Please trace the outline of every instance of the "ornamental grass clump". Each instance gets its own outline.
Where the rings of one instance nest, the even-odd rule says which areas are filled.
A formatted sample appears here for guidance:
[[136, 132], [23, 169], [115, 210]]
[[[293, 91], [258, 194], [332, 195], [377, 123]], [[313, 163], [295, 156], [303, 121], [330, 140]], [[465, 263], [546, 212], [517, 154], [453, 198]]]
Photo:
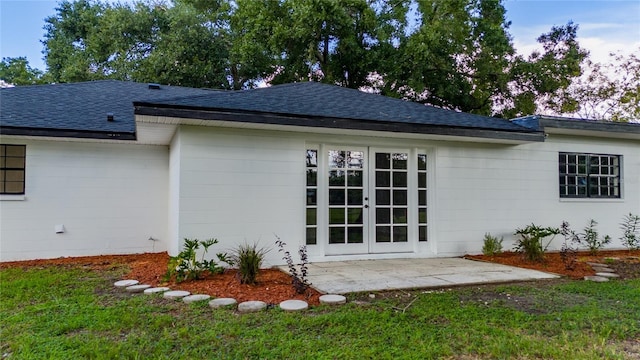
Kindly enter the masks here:
[[237, 276], [241, 284], [246, 284], [253, 285], [257, 283], [257, 278], [265, 256], [269, 250], [267, 249], [258, 247], [258, 244], [254, 243], [255, 244], [243, 244], [234, 249], [230, 257], [231, 262], [238, 267], [238, 271]]
[[[543, 228], [532, 223], [524, 228], [520, 229], [521, 228], [516, 229], [515, 234], [518, 237], [516, 243], [514, 250], [519, 253], [522, 253], [525, 258], [526, 259], [533, 262], [542, 262], [544, 259], [544, 254], [553, 239], [561, 231], [557, 228], [549, 227]], [[551, 236], [551, 239], [545, 242], [545, 239]]]
[[493, 236], [489, 233], [486, 233], [484, 237], [483, 244], [482, 253], [486, 256], [492, 256], [501, 253], [503, 248], [502, 246], [503, 238], [498, 239], [498, 238]]

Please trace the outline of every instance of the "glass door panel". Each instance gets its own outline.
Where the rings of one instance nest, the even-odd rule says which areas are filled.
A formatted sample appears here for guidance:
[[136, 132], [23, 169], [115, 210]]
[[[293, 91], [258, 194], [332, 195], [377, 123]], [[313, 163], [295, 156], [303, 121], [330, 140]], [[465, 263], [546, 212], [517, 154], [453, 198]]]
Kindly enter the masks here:
[[376, 222], [371, 226], [372, 232], [371, 252], [404, 252], [412, 250], [408, 232], [409, 226], [409, 171], [410, 167], [409, 152], [372, 151], [374, 169], [372, 169], [372, 176], [373, 180], [372, 189], [374, 196], [372, 210], [372, 217]]
[[364, 210], [367, 206], [367, 190], [365, 149], [330, 149], [326, 151], [327, 159], [328, 209], [328, 243], [327, 254], [355, 254], [368, 252], [367, 231], [367, 224], [368, 212]]

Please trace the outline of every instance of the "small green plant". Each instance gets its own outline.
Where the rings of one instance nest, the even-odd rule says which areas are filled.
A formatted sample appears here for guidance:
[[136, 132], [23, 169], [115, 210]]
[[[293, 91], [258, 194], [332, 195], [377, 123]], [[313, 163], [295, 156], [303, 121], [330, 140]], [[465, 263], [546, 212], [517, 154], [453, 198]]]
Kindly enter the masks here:
[[308, 274], [308, 257], [306, 251], [306, 246], [300, 246], [299, 251], [300, 263], [296, 266], [292, 259], [290, 252], [285, 250], [286, 243], [283, 242], [278, 236], [275, 244], [279, 247], [279, 252], [283, 252], [283, 259], [287, 264], [292, 280], [292, 285], [297, 294], [305, 294], [311, 285], [307, 278]]
[[560, 233], [564, 236], [565, 240], [561, 248], [560, 252], [560, 256], [562, 261], [564, 265], [566, 270], [574, 270], [576, 266], [577, 262], [577, 256], [578, 246], [580, 242], [580, 238], [578, 236], [570, 227], [569, 223], [564, 220], [561, 226]]
[[608, 234], [601, 238], [596, 230], [597, 222], [591, 218], [588, 225], [584, 228], [584, 232], [582, 240], [589, 250], [592, 255], [597, 254], [597, 251], [601, 249], [605, 245], [611, 242], [611, 238]]
[[[521, 253], [528, 261], [541, 262], [544, 260], [544, 255], [549, 245], [555, 236], [561, 232], [558, 228], [549, 227], [543, 228], [532, 223], [524, 228], [520, 229], [521, 228], [516, 229], [515, 234], [518, 237], [514, 251]], [[550, 236], [552, 236], [550, 240], [544, 243], [544, 239]]]
[[[201, 240], [184, 238], [183, 250], [176, 256], [170, 258], [167, 271], [163, 280], [168, 281], [174, 276], [177, 283], [187, 280], [195, 280], [202, 279], [206, 270], [211, 274], [218, 274], [223, 272], [225, 269], [213, 260], [205, 260], [204, 258], [210, 247], [218, 242], [217, 239], [213, 239]], [[232, 260], [224, 253], [216, 254], [218, 260], [231, 264]], [[197, 261], [197, 251], [201, 246], [204, 250], [201, 259]]]
[[502, 246], [503, 240], [503, 236], [499, 239], [493, 236], [489, 233], [484, 234], [483, 246], [482, 251], [484, 255], [489, 256], [493, 256], [493, 255], [501, 253], [503, 248]]
[[230, 259], [234, 265], [238, 266], [238, 278], [241, 284], [249, 284], [251, 285], [256, 284], [258, 275], [265, 256], [270, 250], [258, 247], [257, 243], [252, 244], [242, 244], [233, 250]]
[[640, 216], [630, 213], [624, 217], [623, 222], [619, 225], [623, 231], [623, 235], [620, 239], [622, 243], [629, 250], [640, 250]]

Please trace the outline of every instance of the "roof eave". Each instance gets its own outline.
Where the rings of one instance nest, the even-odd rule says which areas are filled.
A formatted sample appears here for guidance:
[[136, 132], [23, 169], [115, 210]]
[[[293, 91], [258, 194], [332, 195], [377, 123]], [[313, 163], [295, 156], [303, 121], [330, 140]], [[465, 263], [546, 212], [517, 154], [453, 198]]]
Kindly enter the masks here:
[[118, 132], [96, 131], [73, 130], [67, 129], [30, 128], [25, 127], [2, 126], [0, 129], [0, 135], [11, 136], [9, 135], [20, 136], [45, 137], [64, 138], [92, 139], [109, 140], [121, 140], [134, 141], [136, 140], [136, 136], [135, 132]]
[[491, 139], [520, 142], [544, 142], [544, 133], [540, 131], [512, 131], [491, 129], [409, 123], [378, 121], [370, 121], [355, 119], [335, 118], [311, 116], [300, 116], [285, 114], [216, 109], [207, 109], [169, 106], [139, 102], [134, 102], [135, 115], [156, 116], [189, 119], [230, 121], [230, 122], [278, 125], [314, 128], [329, 128], [351, 130], [376, 131], [417, 134], [422, 134]]

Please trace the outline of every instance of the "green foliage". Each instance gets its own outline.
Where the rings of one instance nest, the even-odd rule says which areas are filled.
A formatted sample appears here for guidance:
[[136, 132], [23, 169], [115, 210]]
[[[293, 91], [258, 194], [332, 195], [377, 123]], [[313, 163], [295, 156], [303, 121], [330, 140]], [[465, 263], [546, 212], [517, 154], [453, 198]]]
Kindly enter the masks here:
[[[354, 88], [368, 87], [385, 95], [403, 98], [440, 107], [479, 114], [507, 117], [536, 113], [540, 110], [567, 111], [576, 108], [576, 102], [566, 88], [581, 72], [580, 66], [587, 53], [577, 44], [577, 24], [555, 27], [538, 39], [544, 50], [525, 59], [515, 53], [503, 4], [501, 0], [441, 0], [421, 1], [399, 0], [285, 0], [279, 1], [231, 0], [177, 0], [165, 6], [162, 1], [127, 4], [83, 0], [75, 1], [63, 0], [56, 10], [56, 14], [46, 19], [45, 56], [52, 82], [68, 82], [110, 78], [196, 87], [231, 89], [251, 88], [262, 82], [275, 84], [299, 81], [318, 81]], [[633, 92], [625, 92], [626, 103], [633, 103]]]
[[624, 216], [623, 222], [619, 225], [623, 231], [623, 235], [620, 239], [622, 243], [626, 247], [630, 250], [640, 250], [640, 216], [630, 213]]
[[603, 247], [611, 241], [611, 237], [607, 235], [602, 238], [600, 238], [596, 229], [597, 223], [595, 220], [591, 219], [588, 224], [583, 230], [583, 233], [577, 233], [571, 229], [569, 223], [565, 221], [562, 224], [561, 233], [565, 238], [565, 243], [569, 242], [585, 246], [589, 249], [590, 253], [595, 255], [599, 249]]
[[297, 294], [305, 294], [312, 284], [308, 280], [308, 258], [306, 246], [300, 246], [298, 253], [300, 258], [300, 262], [298, 265], [294, 264], [292, 257], [289, 251], [285, 250], [286, 243], [283, 242], [278, 236], [275, 244], [279, 247], [279, 252], [283, 252], [283, 258], [286, 262], [292, 279], [292, 285]]
[[[551, 227], [543, 228], [532, 223], [524, 228], [520, 229], [521, 228], [516, 229], [515, 234], [518, 237], [514, 251], [522, 253], [527, 260], [536, 262], [540, 262], [544, 260], [544, 255], [554, 236], [560, 233], [560, 229]], [[549, 237], [550, 235], [552, 237], [545, 244], [545, 238]]]
[[611, 242], [611, 238], [608, 234], [601, 238], [596, 230], [597, 222], [591, 218], [588, 225], [584, 228], [584, 232], [582, 235], [581, 242], [585, 244], [589, 250], [591, 254], [595, 255], [597, 252], [599, 250], [607, 244]]
[[578, 235], [574, 231], [570, 229], [569, 222], [563, 221], [560, 229], [560, 233], [564, 236], [565, 240], [561, 248], [560, 252], [560, 256], [562, 261], [564, 265], [566, 270], [571, 270], [575, 269], [577, 262], [577, 247], [580, 243], [580, 239]]
[[639, 47], [634, 54], [622, 55], [610, 54], [610, 60], [603, 64], [587, 60], [583, 66], [585, 76], [574, 80], [568, 90], [570, 96], [576, 100], [578, 108], [573, 111], [566, 111], [571, 115], [577, 115], [585, 119], [606, 120], [626, 122], [640, 119], [640, 89], [637, 85], [640, 81], [640, 57], [636, 54], [640, 51]]
[[31, 85], [42, 84], [46, 82], [43, 72], [37, 69], [34, 69], [30, 67], [26, 57], [15, 57], [17, 58], [4, 57], [0, 63], [0, 79], [5, 81], [6, 83], [18, 86], [23, 85]]
[[233, 250], [230, 259], [232, 264], [238, 267], [238, 277], [241, 284], [249, 284], [251, 285], [256, 284], [256, 280], [265, 256], [269, 250], [263, 248], [259, 248], [257, 244], [255, 243], [251, 245], [247, 244], [242, 244]]
[[[203, 278], [206, 270], [211, 274], [218, 274], [224, 271], [224, 267], [218, 265], [217, 261], [211, 260], [205, 260], [204, 258], [210, 246], [218, 243], [217, 239], [198, 240], [198, 239], [185, 239], [184, 240], [183, 250], [176, 256], [170, 258], [167, 271], [164, 277], [167, 282], [173, 277], [177, 283], [187, 280], [198, 280]], [[218, 261], [229, 263], [231, 261], [227, 255], [223, 253], [216, 254]], [[197, 250], [201, 247], [204, 249], [200, 260], [197, 260]]]
[[493, 236], [492, 237], [490, 233], [486, 233], [484, 237], [483, 244], [482, 253], [487, 256], [492, 256], [501, 253], [503, 248], [502, 246], [503, 240], [502, 236], [500, 239]]
[[182, 302], [164, 301], [161, 297], [129, 295], [111, 284], [126, 273], [126, 269], [95, 271], [79, 266], [33, 268], [0, 268], [0, 319], [0, 349], [7, 359], [135, 359], [143, 357], [153, 359], [414, 359], [466, 358], [507, 359], [622, 359], [629, 356], [640, 334], [640, 280], [621, 280], [598, 284], [583, 281], [535, 282], [522, 285], [476, 286], [427, 293], [423, 290], [410, 290], [372, 298], [355, 294], [348, 295], [350, 300], [363, 299], [367, 305], [359, 305], [353, 301], [342, 307], [318, 306], [299, 314], [275, 310], [239, 316], [234, 311], [220, 310], [212, 311], [205, 303], [187, 307]]
[[138, 2], [133, 4], [119, 3], [112, 4], [89, 0], [71, 1], [64, 0], [58, 6], [56, 15], [47, 18], [45, 28], [45, 58], [53, 82], [70, 82], [105, 79], [131, 80], [141, 82], [158, 82], [170, 85], [216, 88], [231, 88], [229, 68], [228, 6], [219, 6], [217, 11], [202, 12], [185, 2], [178, 2], [173, 5], [164, 5], [160, 2]]

